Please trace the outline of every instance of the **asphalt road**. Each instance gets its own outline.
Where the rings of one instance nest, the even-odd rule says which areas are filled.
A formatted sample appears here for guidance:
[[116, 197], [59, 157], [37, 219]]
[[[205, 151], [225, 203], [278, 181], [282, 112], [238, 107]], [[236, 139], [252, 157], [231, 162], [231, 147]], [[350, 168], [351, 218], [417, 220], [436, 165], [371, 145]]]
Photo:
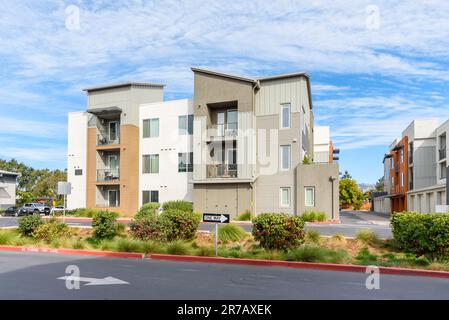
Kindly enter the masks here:
[[[366, 229], [374, 231], [380, 239], [392, 238], [391, 229], [388, 224], [389, 219], [389, 215], [355, 212], [341, 212], [341, 224], [331, 225], [306, 224], [306, 230], [315, 230], [324, 236], [331, 236], [335, 234], [341, 234], [347, 237], [354, 237], [359, 230]], [[17, 218], [13, 217], [0, 217], [0, 227], [12, 227], [17, 226]], [[66, 221], [70, 226], [79, 227], [88, 227], [92, 224], [89, 222], [80, 222]], [[208, 231], [214, 231], [214, 224], [201, 224], [199, 230]], [[250, 225], [241, 225], [247, 232], [251, 232], [252, 226]]]
[[[367, 274], [361, 273], [310, 270], [275, 267], [266, 267], [213, 264], [106, 258], [97, 258], [67, 255], [32, 253], [0, 252], [0, 299], [176, 299], [261, 299], [439, 299], [449, 299], [449, 279], [384, 275], [380, 275], [380, 290], [368, 290], [365, 285]], [[79, 289], [67, 289], [65, 280], [57, 279], [68, 275], [65, 268], [70, 265], [78, 266], [81, 278], [102, 279], [106, 277], [112, 277], [128, 284], [86, 285], [90, 282], [81, 281]]]

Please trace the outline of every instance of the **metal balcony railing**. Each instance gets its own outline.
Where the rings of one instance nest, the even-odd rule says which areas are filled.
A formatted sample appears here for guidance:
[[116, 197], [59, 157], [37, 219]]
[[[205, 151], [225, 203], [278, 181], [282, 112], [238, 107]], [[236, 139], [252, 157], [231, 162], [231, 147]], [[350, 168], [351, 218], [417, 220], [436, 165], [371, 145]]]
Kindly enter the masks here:
[[110, 145], [119, 144], [120, 142], [119, 136], [118, 136], [114, 139], [110, 139], [110, 137], [106, 135], [100, 134], [98, 134], [97, 137], [97, 146]]
[[119, 170], [120, 169], [98, 169], [97, 172], [97, 181], [102, 182], [114, 181], [118, 181], [120, 179]]
[[212, 165], [207, 165], [207, 178], [237, 178], [237, 165], [235, 164], [210, 164]]

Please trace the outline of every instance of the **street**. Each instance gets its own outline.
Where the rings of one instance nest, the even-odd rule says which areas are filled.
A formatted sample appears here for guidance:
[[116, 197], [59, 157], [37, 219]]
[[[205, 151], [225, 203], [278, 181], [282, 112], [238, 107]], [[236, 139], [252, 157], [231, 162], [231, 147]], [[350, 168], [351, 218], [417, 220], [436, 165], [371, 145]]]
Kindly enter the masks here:
[[[305, 230], [316, 230], [323, 236], [331, 236], [335, 234], [341, 234], [347, 237], [354, 237], [359, 230], [366, 229], [372, 230], [381, 239], [392, 238], [391, 230], [389, 223], [389, 215], [374, 213], [350, 211], [342, 211], [340, 215], [341, 223], [339, 224], [306, 224]], [[17, 226], [17, 222], [18, 218], [12, 217], [0, 217], [0, 227], [12, 227]], [[66, 220], [68, 225], [75, 227], [90, 227], [92, 222], [75, 221]], [[199, 230], [212, 232], [214, 229], [214, 224], [201, 224]], [[241, 225], [247, 232], [251, 232], [252, 228], [252, 225]]]
[[[32, 253], [0, 252], [0, 299], [231, 299], [235, 300], [244, 299], [449, 299], [449, 279], [384, 275], [380, 275], [380, 289], [368, 290], [365, 285], [367, 274], [361, 273], [327, 271], [272, 267], [266, 267], [143, 260], [137, 260], [110, 258], [95, 258], [82, 256]], [[71, 265], [79, 268], [81, 280], [80, 289], [66, 289], [66, 268]]]

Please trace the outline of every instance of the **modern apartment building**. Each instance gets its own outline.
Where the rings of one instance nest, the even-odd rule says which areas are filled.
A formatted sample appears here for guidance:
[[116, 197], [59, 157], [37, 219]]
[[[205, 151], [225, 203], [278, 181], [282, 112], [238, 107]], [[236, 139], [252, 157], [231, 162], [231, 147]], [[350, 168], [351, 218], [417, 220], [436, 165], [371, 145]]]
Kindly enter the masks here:
[[330, 126], [314, 126], [314, 136], [313, 140], [314, 142], [314, 160], [313, 158], [314, 163], [331, 163], [340, 159], [338, 155], [340, 151], [338, 148], [334, 148], [332, 140], [330, 138]]
[[[393, 213], [408, 210], [415, 210], [421, 212], [429, 212], [435, 210], [435, 197], [433, 190], [423, 197], [422, 192], [433, 188], [437, 182], [437, 173], [438, 169], [437, 164], [438, 151], [436, 138], [439, 119], [429, 119], [427, 120], [414, 120], [403, 132], [401, 137], [397, 139], [390, 145], [389, 150], [384, 157], [384, 189], [386, 195], [374, 199], [374, 211], [389, 212]], [[444, 158], [440, 161], [444, 164]]]
[[68, 207], [110, 208], [131, 216], [146, 202], [165, 202], [171, 200], [192, 200], [196, 210], [213, 213], [227, 213], [233, 216], [248, 210], [257, 214], [263, 212], [286, 212], [297, 215], [307, 210], [318, 210], [326, 212], [329, 218], [338, 220], [338, 164], [334, 162], [334, 153], [328, 132], [323, 140], [327, 154], [314, 164], [303, 164], [304, 156], [314, 161], [314, 126], [309, 75], [298, 73], [256, 79], [230, 75], [192, 67], [194, 74], [194, 99], [163, 101], [163, 85], [147, 83], [126, 83], [85, 89], [88, 99], [86, 112], [69, 113], [68, 181], [72, 182], [72, 193], [68, 198]]
[[0, 209], [5, 209], [11, 206], [14, 206], [16, 202], [16, 189], [17, 177], [21, 174], [0, 170]]

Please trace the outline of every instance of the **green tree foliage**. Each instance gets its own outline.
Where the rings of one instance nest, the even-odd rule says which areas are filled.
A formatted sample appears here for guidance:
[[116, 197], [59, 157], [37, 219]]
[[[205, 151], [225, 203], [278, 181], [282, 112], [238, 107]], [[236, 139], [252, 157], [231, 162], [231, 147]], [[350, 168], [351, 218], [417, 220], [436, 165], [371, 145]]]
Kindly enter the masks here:
[[380, 177], [376, 183], [375, 187], [375, 191], [378, 192], [382, 192], [384, 189], [384, 177]]
[[359, 209], [363, 202], [364, 196], [362, 192], [359, 188], [356, 182], [346, 170], [340, 181], [339, 185], [340, 201], [340, 205], [343, 206], [356, 205]]
[[63, 170], [35, 169], [25, 164], [14, 159], [8, 161], [0, 159], [0, 169], [7, 171], [16, 172], [21, 174], [18, 178], [17, 194], [20, 204], [32, 201], [32, 198], [47, 197], [61, 200], [61, 197], [57, 195], [57, 181], [66, 181], [67, 177], [67, 171]]

